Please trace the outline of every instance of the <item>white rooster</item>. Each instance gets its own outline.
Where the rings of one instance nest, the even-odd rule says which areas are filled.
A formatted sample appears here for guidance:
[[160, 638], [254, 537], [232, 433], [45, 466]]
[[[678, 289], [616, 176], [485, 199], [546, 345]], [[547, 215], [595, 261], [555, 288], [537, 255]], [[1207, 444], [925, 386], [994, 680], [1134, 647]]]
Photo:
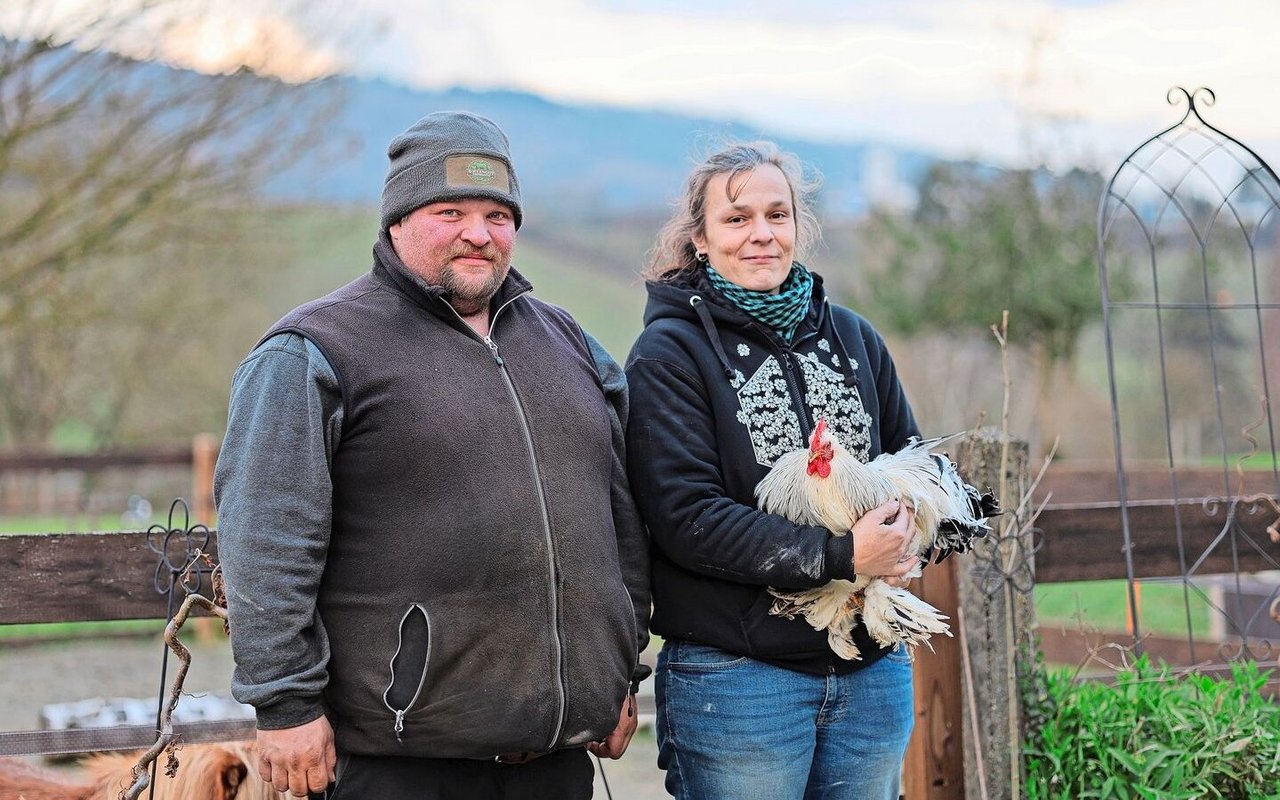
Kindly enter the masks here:
[[[838, 535], [846, 535], [860, 516], [896, 498], [914, 510], [914, 527], [909, 552], [936, 563], [954, 552], [966, 552], [974, 540], [991, 530], [984, 519], [1000, 512], [993, 494], [980, 492], [963, 481], [948, 457], [928, 451], [942, 440], [915, 441], [897, 453], [883, 454], [865, 464], [849, 453], [820, 418], [808, 446], [783, 455], [754, 490], [761, 509], [801, 524], [824, 526]], [[943, 614], [905, 589], [893, 587], [876, 577], [856, 575], [854, 581], [834, 580], [821, 587], [800, 591], [769, 590], [777, 599], [771, 613], [791, 617], [801, 614], [815, 630], [827, 630], [830, 647], [840, 657], [851, 661], [861, 657], [849, 634], [861, 616], [869, 633], [881, 646], [905, 645], [910, 651], [936, 633], [951, 635]], [[920, 575], [919, 567], [910, 576]]]

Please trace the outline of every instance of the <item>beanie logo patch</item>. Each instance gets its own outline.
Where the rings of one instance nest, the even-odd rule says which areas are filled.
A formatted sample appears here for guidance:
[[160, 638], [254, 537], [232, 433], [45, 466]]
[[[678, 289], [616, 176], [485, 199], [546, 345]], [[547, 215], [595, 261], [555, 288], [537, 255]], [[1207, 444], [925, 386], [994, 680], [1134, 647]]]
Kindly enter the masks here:
[[445, 163], [447, 184], [451, 188], [464, 188], [469, 187], [495, 189], [505, 193], [510, 192], [510, 182], [507, 165], [498, 160], [473, 154], [447, 156]]
[[485, 184], [491, 184], [496, 173], [487, 161], [481, 159], [477, 159], [470, 162], [466, 167], [466, 171], [469, 176], [478, 183]]

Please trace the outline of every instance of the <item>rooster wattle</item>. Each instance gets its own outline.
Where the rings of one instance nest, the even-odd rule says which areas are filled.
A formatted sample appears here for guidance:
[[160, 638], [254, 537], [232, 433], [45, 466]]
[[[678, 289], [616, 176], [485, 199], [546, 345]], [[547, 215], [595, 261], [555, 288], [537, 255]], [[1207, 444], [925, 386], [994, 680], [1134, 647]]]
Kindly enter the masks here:
[[[841, 444], [820, 418], [807, 447], [784, 454], [754, 490], [761, 509], [801, 524], [823, 526], [838, 535], [846, 535], [862, 515], [896, 498], [914, 510], [914, 527], [908, 552], [937, 563], [952, 553], [969, 551], [973, 541], [991, 530], [984, 519], [999, 513], [999, 504], [991, 493], [981, 493], [961, 479], [951, 459], [928, 451], [942, 440], [912, 441], [899, 452], [882, 454], [867, 464], [860, 461]], [[881, 646], [905, 645], [910, 651], [936, 633], [950, 634], [945, 615], [904, 588], [896, 588], [873, 576], [856, 575], [854, 581], [834, 580], [821, 587], [800, 591], [769, 590], [776, 599], [771, 613], [791, 617], [802, 615], [815, 630], [827, 630], [831, 650], [848, 661], [862, 657], [849, 635], [861, 616], [869, 633]]]

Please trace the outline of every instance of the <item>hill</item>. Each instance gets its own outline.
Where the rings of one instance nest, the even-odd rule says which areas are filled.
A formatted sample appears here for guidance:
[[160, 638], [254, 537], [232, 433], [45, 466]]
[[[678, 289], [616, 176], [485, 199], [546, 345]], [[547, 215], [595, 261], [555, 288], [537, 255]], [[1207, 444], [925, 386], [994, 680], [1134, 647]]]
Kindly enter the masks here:
[[[340, 76], [322, 82], [289, 88], [299, 108], [330, 97], [334, 110], [321, 131], [290, 130], [301, 141], [303, 132], [313, 134], [319, 146], [296, 163], [269, 177], [264, 186], [267, 198], [297, 204], [377, 205], [386, 165], [386, 148], [390, 140], [423, 115], [437, 110], [466, 109], [492, 118], [509, 134], [530, 217], [571, 214], [574, 218], [619, 216], [638, 212], [660, 213], [677, 195], [690, 168], [699, 156], [727, 141], [769, 138], [795, 153], [822, 174], [821, 210], [829, 217], [855, 217], [875, 202], [901, 206], [912, 202], [917, 181], [937, 158], [927, 153], [872, 141], [825, 142], [778, 136], [768, 130], [734, 121], [615, 106], [557, 103], [530, 93], [509, 90], [475, 91], [461, 88], [433, 91], [409, 88], [380, 79]], [[129, 60], [101, 53], [83, 54], [61, 49], [41, 64], [41, 74], [72, 65], [54, 84], [57, 92], [74, 93], [81, 72], [90, 83], [109, 64], [114, 71]], [[158, 98], [178, 84], [196, 93], [207, 76], [155, 62], [134, 62], [126, 81], [137, 90], [152, 86]], [[232, 153], [246, 141], [278, 136], [280, 123], [278, 106], [243, 119], [239, 136], [225, 137], [225, 152]], [[289, 125], [303, 126], [310, 117], [300, 113]]]
[[321, 165], [307, 164], [280, 176], [270, 186], [270, 192], [281, 199], [376, 204], [386, 166], [386, 147], [390, 140], [420, 117], [436, 110], [465, 109], [493, 118], [511, 137], [513, 154], [532, 217], [570, 212], [573, 216], [612, 216], [662, 208], [676, 196], [696, 155], [726, 140], [770, 137], [817, 168], [825, 178], [821, 204], [828, 215], [845, 216], [859, 214], [873, 201], [898, 204], [909, 201], [917, 179], [935, 159], [925, 153], [869, 142], [828, 143], [771, 136], [769, 132], [734, 122], [615, 107], [559, 104], [531, 94], [512, 91], [474, 91], [457, 88], [439, 92], [410, 89], [381, 80], [342, 78], [335, 82], [344, 99], [331, 135], [339, 138], [337, 156]]

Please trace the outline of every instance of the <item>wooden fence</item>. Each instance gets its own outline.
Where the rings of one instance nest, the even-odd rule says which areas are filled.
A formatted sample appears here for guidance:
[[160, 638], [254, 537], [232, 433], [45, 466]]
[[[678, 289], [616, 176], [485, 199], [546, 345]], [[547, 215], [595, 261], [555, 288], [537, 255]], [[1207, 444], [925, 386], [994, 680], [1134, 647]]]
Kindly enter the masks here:
[[[86, 479], [112, 471], [134, 471], [150, 469], [189, 469], [191, 474], [191, 491], [192, 511], [198, 519], [213, 519], [212, 472], [218, 449], [218, 438], [210, 434], [197, 434], [189, 445], [120, 449], [81, 454], [60, 454], [43, 451], [19, 451], [0, 454], [0, 479], [11, 479], [0, 487], [0, 513], [15, 514], [36, 514], [82, 513]], [[77, 478], [73, 501], [69, 504], [56, 498], [49, 502], [50, 508], [43, 508], [44, 503], [10, 495], [26, 495], [12, 484], [14, 479], [21, 477], [29, 478], [37, 495], [59, 494], [58, 488], [44, 488], [57, 482], [57, 478], [70, 475]]]
[[[167, 600], [154, 590], [157, 559], [141, 532], [17, 535], [0, 536], [0, 624], [64, 621], [116, 620], [164, 618]], [[1038, 583], [1127, 578], [1119, 504], [1113, 502], [1056, 504], [1045, 508], [1036, 525], [1044, 532], [1041, 548], [1035, 556]], [[1202, 503], [1149, 500], [1130, 505], [1130, 533], [1137, 577], [1158, 577], [1184, 574], [1170, 539], [1178, 519], [1191, 552], [1203, 552], [1222, 530], [1222, 520], [1205, 514]], [[920, 735], [930, 740], [931, 763], [907, 766], [920, 774], [907, 776], [912, 800], [963, 797], [958, 690], [921, 692], [918, 683], [917, 696], [938, 707], [924, 718]], [[0, 754], [47, 752], [55, 746], [70, 746], [72, 752], [105, 748], [104, 732], [76, 731], [76, 742], [66, 743], [68, 732], [0, 732]], [[955, 558], [926, 572], [925, 596], [945, 612], [955, 612]], [[1247, 549], [1206, 558], [1199, 571], [1203, 573], [1265, 570], [1271, 567], [1263, 557]], [[189, 741], [247, 736], [253, 723], [237, 722], [192, 727]], [[1245, 532], [1257, 541], [1268, 541], [1266, 527], [1275, 521], [1262, 516], [1239, 519]], [[959, 673], [955, 657], [941, 653], [921, 660], [922, 665], [937, 659], [928, 671]], [[1067, 498], [1079, 497], [1070, 480], [1056, 482]], [[212, 448], [205, 445], [205, 471], [212, 468]], [[216, 530], [210, 541], [210, 554], [216, 558]], [[1095, 474], [1078, 480], [1099, 485]]]
[[[152, 589], [157, 557], [147, 548], [145, 532], [108, 533], [41, 534], [0, 536], [0, 624], [64, 621], [114, 620], [164, 618], [166, 601]], [[1126, 578], [1119, 508], [1115, 503], [1045, 508], [1038, 521], [1046, 533], [1036, 557], [1036, 580], [1042, 583]], [[1162, 577], [1183, 573], [1169, 540], [1174, 526], [1175, 506], [1151, 504], [1129, 509], [1135, 566], [1138, 577]], [[1205, 516], [1199, 503], [1187, 502], [1178, 507], [1189, 550], [1203, 550], [1221, 532], [1222, 521]], [[1201, 570], [1205, 574], [1270, 570], [1264, 558], [1250, 549], [1210, 556]], [[1246, 534], [1266, 542], [1266, 526], [1275, 520], [1261, 516], [1239, 519]], [[216, 558], [216, 530], [210, 545]]]

